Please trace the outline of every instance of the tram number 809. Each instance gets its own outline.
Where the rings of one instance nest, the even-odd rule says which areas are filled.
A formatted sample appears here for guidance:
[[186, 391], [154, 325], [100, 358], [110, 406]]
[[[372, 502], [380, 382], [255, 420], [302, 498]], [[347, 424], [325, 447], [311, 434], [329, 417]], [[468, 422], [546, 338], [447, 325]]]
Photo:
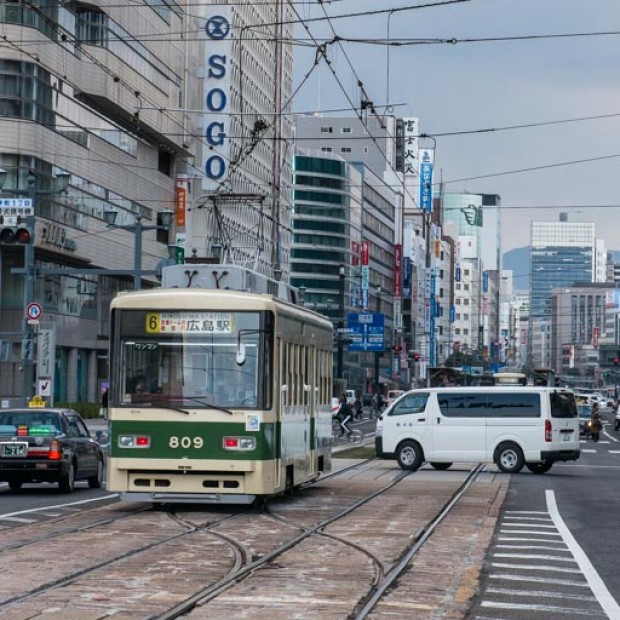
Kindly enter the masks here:
[[204, 442], [203, 438], [199, 436], [193, 437], [183, 437], [171, 436], [168, 443], [169, 447], [173, 449], [184, 448], [182, 449], [187, 449], [191, 448], [200, 449], [204, 447]]

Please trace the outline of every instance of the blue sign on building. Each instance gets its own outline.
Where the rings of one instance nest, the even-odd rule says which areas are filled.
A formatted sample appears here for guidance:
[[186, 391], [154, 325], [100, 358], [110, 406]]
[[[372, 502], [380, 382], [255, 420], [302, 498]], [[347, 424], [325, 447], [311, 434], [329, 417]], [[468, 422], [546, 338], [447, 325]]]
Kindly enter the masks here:
[[349, 313], [347, 316], [348, 338], [352, 341], [348, 348], [349, 351], [371, 352], [377, 352], [384, 351], [385, 347], [384, 334], [384, 314], [380, 313]]

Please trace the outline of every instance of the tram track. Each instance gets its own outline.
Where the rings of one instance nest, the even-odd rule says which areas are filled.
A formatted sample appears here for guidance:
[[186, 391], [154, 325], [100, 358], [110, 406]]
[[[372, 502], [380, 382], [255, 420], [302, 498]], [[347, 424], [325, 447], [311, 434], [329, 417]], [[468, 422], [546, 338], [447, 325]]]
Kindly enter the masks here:
[[[235, 598], [239, 587], [257, 591], [254, 582], [286, 571], [291, 560], [316, 547], [322, 553], [346, 557], [358, 564], [370, 567], [359, 571], [354, 600], [339, 603], [349, 611], [341, 617], [364, 618], [364, 607], [371, 604], [372, 596], [390, 589], [400, 573], [394, 571], [400, 560], [406, 571], [405, 554], [412, 544], [421, 548], [441, 521], [436, 521], [444, 512], [448, 515], [455, 493], [465, 494], [475, 479], [471, 472], [455, 491], [452, 483], [435, 499], [425, 502], [417, 499], [425, 525], [416, 519], [408, 532], [393, 530], [399, 536], [389, 543], [400, 552], [397, 557], [386, 559], [381, 540], [366, 541], [358, 536], [369, 514], [399, 512], [411, 503], [411, 496], [424, 488], [409, 472], [398, 472], [370, 459], [320, 478], [310, 491], [273, 499], [264, 506], [208, 520], [203, 511], [176, 506], [161, 515], [155, 510], [145, 510], [146, 522], [135, 521], [126, 536], [132, 541], [136, 530], [169, 529], [159, 517], [166, 516], [169, 523], [184, 529], [161, 537], [152, 543], [55, 578], [0, 603], [0, 611], [18, 612], [26, 605], [31, 618], [51, 607], [63, 609], [79, 618], [80, 611], [115, 609], [104, 616], [113, 620], [115, 613], [142, 620], [173, 620], [184, 617], [197, 618], [224, 617], [234, 612], [222, 612], [219, 606], [231, 597]], [[395, 492], [405, 480], [408, 487]], [[394, 522], [411, 524], [399, 517]], [[379, 485], [387, 475], [390, 482]], [[352, 560], [364, 556], [364, 561]], [[298, 519], [290, 518], [291, 511]]]

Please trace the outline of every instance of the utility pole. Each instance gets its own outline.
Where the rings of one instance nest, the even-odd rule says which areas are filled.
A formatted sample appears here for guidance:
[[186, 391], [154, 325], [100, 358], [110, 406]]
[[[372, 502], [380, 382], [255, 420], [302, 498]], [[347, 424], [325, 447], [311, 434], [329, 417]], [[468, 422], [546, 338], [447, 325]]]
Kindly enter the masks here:
[[344, 264], [340, 264], [339, 269], [339, 314], [337, 340], [337, 379], [343, 379], [344, 338], [344, 333], [345, 293], [345, 268]]
[[[379, 394], [380, 388], [380, 360], [381, 352], [377, 350], [374, 354], [374, 374], [375, 390], [375, 394]], [[376, 292], [376, 311], [379, 316], [381, 312], [381, 287], [377, 285]], [[385, 327], [384, 332], [385, 334]]]
[[273, 210], [272, 215], [272, 242], [273, 246], [272, 257], [272, 263], [274, 267], [274, 276], [277, 281], [282, 277], [281, 217], [281, 162], [282, 106], [282, 66], [283, 0], [275, 0], [275, 31], [274, 35], [275, 57], [274, 96], [274, 105], [275, 113], [273, 125], [273, 142], [272, 199]]

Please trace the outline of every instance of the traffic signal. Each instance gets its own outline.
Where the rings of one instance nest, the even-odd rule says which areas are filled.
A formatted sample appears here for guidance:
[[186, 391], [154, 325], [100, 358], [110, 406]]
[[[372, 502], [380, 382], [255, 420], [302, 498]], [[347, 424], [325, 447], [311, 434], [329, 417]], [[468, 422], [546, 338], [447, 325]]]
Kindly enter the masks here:
[[400, 345], [394, 345], [393, 347], [393, 351], [396, 353], [400, 353], [402, 350], [402, 346]]
[[620, 357], [615, 357], [613, 360], [613, 362], [614, 366], [618, 366], [620, 363]]
[[0, 230], [0, 244], [28, 244], [31, 240], [31, 231], [24, 225], [19, 223], [14, 226], [3, 226]]

